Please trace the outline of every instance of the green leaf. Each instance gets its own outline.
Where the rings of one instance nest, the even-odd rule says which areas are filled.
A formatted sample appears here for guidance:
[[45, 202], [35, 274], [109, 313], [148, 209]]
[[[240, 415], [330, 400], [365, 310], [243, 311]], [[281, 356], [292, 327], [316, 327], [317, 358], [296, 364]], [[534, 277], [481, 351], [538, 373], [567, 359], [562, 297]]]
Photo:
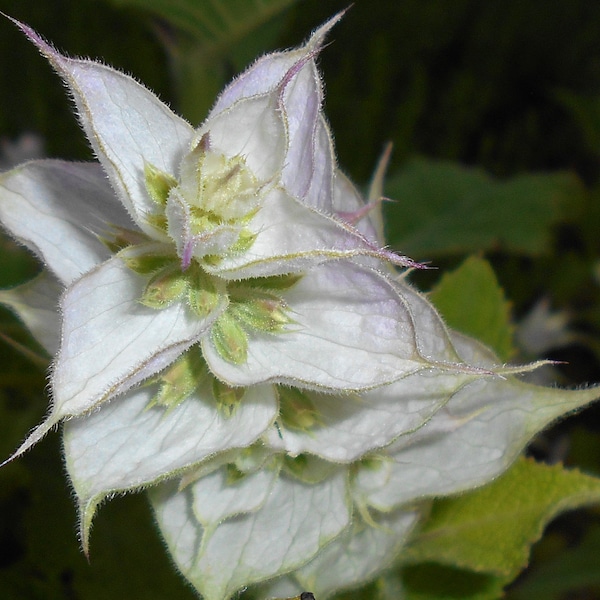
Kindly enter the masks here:
[[510, 358], [514, 351], [512, 342], [513, 332], [510, 315], [510, 303], [506, 301], [503, 291], [498, 282], [490, 264], [483, 258], [471, 256], [455, 271], [444, 274], [440, 281], [430, 294], [430, 299], [443, 316], [450, 327], [476, 338], [493, 349], [504, 360]]
[[501, 248], [514, 252], [537, 255], [548, 251], [551, 240], [551, 226], [566, 218], [573, 211], [583, 187], [574, 175], [566, 172], [519, 175], [505, 180], [493, 179], [481, 169], [469, 168], [450, 162], [413, 159], [396, 175], [389, 178], [386, 184], [386, 195], [398, 201], [384, 206], [388, 227], [387, 240], [404, 253], [422, 259], [446, 253], [462, 253]]
[[[600, 546], [600, 525], [596, 524], [588, 530], [582, 542], [577, 546], [559, 554], [556, 558], [534, 568], [530, 571], [529, 575], [522, 583], [512, 590], [509, 596], [511, 600], [559, 600], [568, 597], [569, 592], [574, 597], [596, 597], [600, 590], [600, 570], [599, 566]], [[590, 596], [574, 594], [575, 590], [585, 590]]]
[[600, 501], [600, 480], [575, 470], [569, 471], [559, 465], [549, 466], [522, 458], [504, 475], [489, 485], [464, 495], [439, 500], [434, 503], [430, 517], [405, 553], [406, 561], [412, 563], [431, 562], [506, 578], [509, 582], [528, 562], [530, 547], [541, 535], [546, 524], [558, 513]]

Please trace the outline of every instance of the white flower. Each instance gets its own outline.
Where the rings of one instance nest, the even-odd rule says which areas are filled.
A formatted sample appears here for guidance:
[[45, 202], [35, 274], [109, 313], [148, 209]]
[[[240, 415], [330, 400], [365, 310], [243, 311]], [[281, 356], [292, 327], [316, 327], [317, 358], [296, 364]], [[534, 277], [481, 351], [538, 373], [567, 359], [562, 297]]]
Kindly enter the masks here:
[[432, 305], [403, 281], [395, 280], [390, 265], [417, 267], [413, 261], [383, 249], [376, 212], [367, 219], [364, 201], [336, 167], [329, 130], [322, 113], [321, 85], [315, 62], [325, 36], [339, 15], [317, 30], [302, 48], [264, 56], [223, 91], [205, 122], [195, 130], [134, 80], [99, 63], [62, 57], [27, 26], [16, 23], [49, 59], [71, 90], [82, 125], [100, 162], [85, 164], [50, 160], [30, 162], [0, 176], [0, 220], [7, 230], [40, 257], [48, 269], [33, 282], [0, 294], [0, 301], [12, 306], [52, 356], [52, 412], [13, 455], [18, 456], [62, 420], [66, 463], [79, 503], [83, 548], [97, 504], [109, 494], [151, 486], [158, 523], [178, 566], [207, 600], [223, 600], [247, 585], [286, 575], [274, 585], [311, 587], [324, 597], [344, 585], [356, 585], [370, 578], [394, 558], [420, 515], [417, 500], [479, 486], [507, 468], [535, 432], [564, 412], [594, 399], [594, 390], [566, 393], [525, 386], [479, 344], [448, 331]]
[[[317, 31], [304, 48], [264, 58], [223, 92], [210, 116], [196, 131], [130, 78], [95, 62], [69, 59], [59, 55], [26, 26], [21, 26], [66, 80], [78, 107], [81, 121], [98, 156], [101, 165], [48, 161], [25, 164], [3, 176], [2, 222], [9, 231], [39, 255], [66, 290], [61, 301], [63, 321], [61, 346], [53, 371], [53, 411], [46, 423], [30, 438], [31, 444], [61, 418], [81, 415], [163, 369], [194, 344], [199, 344], [212, 373], [230, 385], [302, 381], [313, 388], [360, 390], [390, 381], [429, 365], [416, 349], [410, 313], [388, 281], [374, 270], [346, 260], [343, 270], [333, 260], [364, 256], [389, 259], [406, 266], [415, 263], [381, 249], [334, 213], [333, 200], [346, 192], [348, 182], [335, 171], [330, 139], [320, 108], [320, 89], [314, 61], [323, 37], [334, 21]], [[382, 346], [371, 324], [389, 325], [387, 347]], [[333, 299], [329, 289], [321, 291], [322, 281], [337, 292]], [[352, 306], [352, 311], [337, 310], [340, 305]]]

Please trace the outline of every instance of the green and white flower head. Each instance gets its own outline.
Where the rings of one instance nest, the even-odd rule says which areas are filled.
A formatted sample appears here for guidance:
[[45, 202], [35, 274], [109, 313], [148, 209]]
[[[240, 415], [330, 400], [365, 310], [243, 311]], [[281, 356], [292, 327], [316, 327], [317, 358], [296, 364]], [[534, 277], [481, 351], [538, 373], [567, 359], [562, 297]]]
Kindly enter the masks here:
[[195, 130], [135, 80], [102, 64], [62, 56], [25, 25], [16, 22], [67, 83], [98, 162], [31, 161], [0, 176], [0, 219], [5, 228], [43, 261], [47, 269], [34, 281], [0, 295], [0, 301], [13, 307], [54, 360], [51, 379], [52, 405], [49, 415], [14, 454], [19, 456], [62, 420], [66, 465], [78, 500], [84, 550], [96, 506], [110, 494], [149, 487], [159, 527], [179, 568], [206, 600], [224, 600], [246, 586], [271, 581], [264, 594], [292, 593], [311, 587], [321, 600], [340, 588], [367, 581], [393, 561], [420, 515], [420, 500], [476, 487], [505, 471], [534, 433], [558, 416], [595, 398], [595, 390], [566, 393], [522, 384], [486, 348], [447, 329], [431, 304], [404, 281], [396, 279], [391, 266], [418, 267], [413, 261], [383, 248], [376, 204], [367, 205], [337, 167], [330, 133], [322, 111], [322, 88], [315, 61], [337, 16], [318, 29], [302, 48], [263, 56], [223, 91], [204, 123]]

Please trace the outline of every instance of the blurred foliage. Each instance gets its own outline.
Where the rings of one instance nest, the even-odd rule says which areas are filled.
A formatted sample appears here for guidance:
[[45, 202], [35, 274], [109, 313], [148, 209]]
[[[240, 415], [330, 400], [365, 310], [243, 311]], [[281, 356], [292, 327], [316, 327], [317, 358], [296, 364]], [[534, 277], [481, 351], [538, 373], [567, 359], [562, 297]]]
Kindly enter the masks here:
[[[398, 201], [385, 205], [389, 243], [420, 260], [430, 260], [440, 269], [412, 275], [415, 282], [426, 289], [432, 288], [447, 319], [456, 327], [483, 338], [505, 357], [512, 346], [505, 296], [512, 302], [513, 328], [541, 298], [568, 316], [570, 346], [550, 348], [547, 357], [570, 363], [555, 367], [562, 385], [579, 385], [600, 379], [600, 3], [589, 0], [507, 0], [499, 3], [465, 0], [357, 0], [338, 26], [320, 60], [326, 86], [326, 106], [342, 166], [356, 180], [365, 184], [385, 142], [395, 142], [386, 193]], [[261, 52], [299, 44], [315, 26], [348, 5], [348, 0], [176, 0], [0, 0], [1, 11], [25, 21], [68, 54], [95, 57], [133, 74], [195, 124], [202, 119], [222, 85]], [[112, 502], [101, 511], [92, 537], [91, 565], [78, 553], [74, 511], [62, 470], [57, 437], [52, 435], [29, 454], [0, 472], [0, 597], [59, 599], [122, 597], [194, 598], [166, 560], [141, 495]], [[92, 157], [57, 77], [11, 24], [0, 22], [0, 141], [13, 140], [28, 130], [42, 135], [48, 155], [80, 160]], [[531, 567], [509, 588], [508, 599], [600, 598], [600, 517], [597, 509], [569, 513], [555, 520], [534, 550]], [[40, 353], [7, 310], [0, 313], [0, 412], [2, 457], [7, 456], [45, 412], [44, 372], [13, 349], [21, 343]], [[403, 580], [410, 599], [496, 598], [506, 578], [456, 568], [433, 561], [404, 567]], [[537, 459], [557, 460], [600, 475], [600, 408], [594, 407], [558, 425], [531, 445]], [[11, 242], [1, 239], [0, 285], [9, 286], [33, 276], [38, 266]], [[342, 600], [389, 600], [398, 598], [402, 583], [394, 571], [361, 591], [341, 595]], [[471, 320], [473, 297], [482, 295], [505, 316], [504, 330]], [[500, 284], [483, 258], [471, 258], [445, 280], [437, 281], [472, 252], [486, 253]]]
[[541, 536], [544, 527], [558, 512], [600, 501], [600, 480], [575, 471], [566, 471], [559, 465], [547, 466], [523, 457], [506, 473], [492, 483], [474, 492], [436, 501], [430, 515], [414, 541], [408, 548], [403, 559], [407, 563], [427, 563], [434, 561], [438, 564], [504, 579], [505, 584], [511, 581], [528, 562], [530, 544]]
[[431, 292], [429, 297], [445, 319], [447, 324], [454, 329], [474, 337], [495, 351], [502, 360], [506, 361], [515, 354], [510, 307], [489, 263], [481, 258], [472, 255], [457, 270], [445, 273]]
[[493, 179], [482, 169], [465, 167], [450, 161], [435, 161], [419, 158], [409, 160], [387, 181], [386, 194], [397, 201], [385, 203], [387, 239], [392, 246], [401, 247], [403, 252], [422, 257], [449, 253], [464, 254], [469, 252], [502, 250], [518, 254], [536, 255], [548, 252], [552, 241], [552, 227], [558, 223], [573, 219], [579, 211], [583, 190], [576, 176], [568, 172], [521, 174], [505, 179]]
[[169, 55], [178, 108], [192, 123], [200, 123], [212, 105], [223, 84], [236, 72], [241, 70], [258, 55], [265, 52], [266, 46], [275, 43], [283, 21], [274, 18], [296, 0], [110, 0], [117, 6], [140, 8], [163, 18], [162, 25], [156, 25], [156, 29]]
[[543, 562], [531, 570], [530, 576], [526, 579], [509, 594], [510, 600], [559, 600], [566, 597], [595, 598], [600, 597], [600, 569], [598, 569], [598, 551], [600, 547], [600, 524], [596, 523], [586, 530], [580, 542], [565, 548], [563, 543], [558, 539], [559, 552], [552, 556], [548, 556]]

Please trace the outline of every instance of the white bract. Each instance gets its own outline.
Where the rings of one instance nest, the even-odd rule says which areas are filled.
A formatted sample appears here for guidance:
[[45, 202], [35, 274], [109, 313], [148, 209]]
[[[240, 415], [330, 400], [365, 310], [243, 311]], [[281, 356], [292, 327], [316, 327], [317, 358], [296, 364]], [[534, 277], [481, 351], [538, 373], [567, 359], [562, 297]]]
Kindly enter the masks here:
[[245, 586], [273, 580], [271, 590], [311, 588], [323, 599], [341, 587], [357, 585], [373, 577], [396, 556], [420, 515], [417, 500], [479, 486], [505, 470], [535, 432], [563, 413], [594, 399], [594, 390], [567, 393], [524, 385], [479, 344], [448, 331], [433, 307], [403, 280], [396, 280], [391, 266], [418, 267], [412, 260], [383, 249], [378, 218], [336, 166], [331, 137], [322, 112], [322, 91], [315, 61], [336, 16], [298, 49], [264, 56], [224, 90], [204, 123], [195, 130], [135, 80], [102, 64], [62, 56], [25, 25], [17, 23], [65, 80], [99, 163], [82, 164], [49, 160], [29, 162], [0, 176], [0, 220], [9, 233], [35, 253], [48, 268], [33, 282], [0, 294], [0, 301], [12, 306], [53, 358], [51, 413], [14, 454], [14, 459], [62, 420], [66, 463], [79, 503], [83, 544], [87, 551], [89, 527], [98, 503], [113, 493], [152, 486], [151, 497], [161, 531], [180, 570], [207, 600], [224, 600]]

